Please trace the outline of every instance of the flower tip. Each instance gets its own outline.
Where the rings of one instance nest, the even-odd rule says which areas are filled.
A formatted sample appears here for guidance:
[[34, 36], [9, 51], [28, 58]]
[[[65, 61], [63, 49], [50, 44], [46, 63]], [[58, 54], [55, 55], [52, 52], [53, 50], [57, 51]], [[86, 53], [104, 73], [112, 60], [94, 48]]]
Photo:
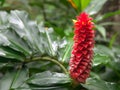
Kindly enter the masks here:
[[72, 19], [73, 23], [76, 23], [77, 21], [78, 20]]

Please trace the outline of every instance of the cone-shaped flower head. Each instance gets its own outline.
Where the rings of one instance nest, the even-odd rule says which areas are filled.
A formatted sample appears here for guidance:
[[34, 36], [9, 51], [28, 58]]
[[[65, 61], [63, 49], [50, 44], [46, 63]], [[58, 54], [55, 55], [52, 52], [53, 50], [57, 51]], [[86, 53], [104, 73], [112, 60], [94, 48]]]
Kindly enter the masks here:
[[94, 39], [94, 30], [92, 30], [94, 25], [93, 26], [93, 22], [91, 22], [92, 18], [90, 17], [89, 16], [87, 13], [84, 12], [82, 13], [78, 16], [77, 15], [77, 20], [75, 22], [74, 29], [75, 27], [74, 34], [74, 43], [72, 53], [69, 64], [70, 66], [70, 74], [71, 78], [80, 83], [84, 83], [87, 78], [89, 77], [91, 66], [91, 60], [93, 56]]

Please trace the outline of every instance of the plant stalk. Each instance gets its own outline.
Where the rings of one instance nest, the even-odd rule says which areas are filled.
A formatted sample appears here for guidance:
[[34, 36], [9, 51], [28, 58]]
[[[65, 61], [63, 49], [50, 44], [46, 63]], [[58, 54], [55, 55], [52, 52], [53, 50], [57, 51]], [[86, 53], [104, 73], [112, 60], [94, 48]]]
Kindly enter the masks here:
[[50, 61], [56, 64], [63, 70], [65, 74], [68, 74], [68, 72], [66, 68], [58, 61], [49, 57], [35, 57], [31, 60], [26, 60], [25, 63], [27, 63], [36, 61], [40, 61], [43, 60], [41, 61], [47, 60], [45, 61]]

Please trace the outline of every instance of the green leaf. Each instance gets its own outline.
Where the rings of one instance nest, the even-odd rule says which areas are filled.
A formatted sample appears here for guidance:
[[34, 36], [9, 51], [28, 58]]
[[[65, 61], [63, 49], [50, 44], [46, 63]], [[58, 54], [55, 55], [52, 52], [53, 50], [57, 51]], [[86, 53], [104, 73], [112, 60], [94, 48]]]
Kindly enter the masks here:
[[4, 11], [0, 11], [0, 30], [3, 29], [7, 29], [9, 27], [8, 18], [9, 17], [8, 13]]
[[[20, 51], [20, 52], [25, 54], [26, 55], [30, 55], [30, 52], [27, 45], [26, 45], [24, 40], [21, 40], [23, 39], [17, 36], [19, 35], [15, 35], [17, 34], [10, 28], [10, 24], [8, 20], [8, 19], [10, 15], [8, 13], [4, 12], [0, 12], [0, 19], [1, 17], [0, 21], [2, 25], [1, 27], [0, 25], [0, 31], [1, 29], [0, 36], [0, 46], [7, 46], [15, 50], [12, 51], [16, 50], [19, 51]], [[6, 19], [3, 19], [4, 18]], [[7, 24], [9, 25], [6, 25]]]
[[12, 81], [13, 77], [14, 74], [12, 73], [7, 73], [0, 81], [0, 90], [9, 90], [10, 85]]
[[119, 77], [120, 77], [120, 61], [116, 61], [118, 60], [114, 61], [111, 61], [110, 63], [110, 67], [116, 72]]
[[[0, 47], [0, 55], [1, 57], [5, 57], [7, 59], [7, 57], [8, 59], [9, 57], [8, 62], [10, 58], [12, 59], [16, 59], [16, 62], [18, 60], [19, 61], [23, 61], [25, 57], [24, 55], [8, 47]], [[2, 60], [1, 58], [0, 62]], [[8, 60], [5, 60], [5, 62], [6, 61]]]
[[118, 35], [118, 33], [117, 33], [113, 35], [110, 41], [109, 46], [111, 49]]
[[104, 65], [109, 63], [111, 61], [111, 57], [114, 57], [114, 55], [112, 51], [112, 50], [109, 49], [109, 48], [102, 45], [97, 45], [94, 49], [94, 53], [93, 66], [97, 66], [103, 64], [104, 64]]
[[[25, 56], [21, 54], [17, 51], [9, 47], [11, 44], [11, 43], [6, 36], [8, 36], [1, 33], [0, 34], [0, 56], [2, 56], [8, 58], [16, 59], [22, 61], [23, 61], [24, 57], [22, 56]], [[11, 38], [13, 36], [12, 34]], [[10, 40], [10, 37], [9, 38]], [[11, 47], [12, 47], [12, 46], [11, 45]]]
[[24, 56], [22, 55], [16, 51], [8, 47], [10, 45], [10, 41], [6, 38], [8, 37], [6, 37], [2, 34], [0, 32], [0, 56], [6, 57], [9, 58], [17, 59], [22, 61], [23, 59], [24, 58], [20, 56]]
[[27, 69], [22, 69], [18, 71], [17, 72], [12, 81], [11, 85], [11, 89], [17, 88], [22, 86], [26, 83], [25, 82], [28, 78], [28, 73]]
[[24, 40], [17, 35], [17, 33], [16, 33], [11, 29], [10, 30], [6, 30], [4, 33], [3, 31], [3, 35], [6, 36], [10, 43], [9, 47], [10, 47], [15, 50], [22, 53], [26, 56], [30, 55], [31, 53], [30, 49], [28, 45], [25, 41], [26, 40]]
[[105, 55], [97, 54], [94, 55], [93, 63], [93, 67], [96, 66], [103, 64], [101, 65], [105, 64], [104, 65], [108, 63], [109, 63], [110, 59], [110, 57]]
[[16, 88], [23, 84], [24, 82], [27, 78], [27, 71], [25, 70], [20, 70], [20, 71], [16, 73], [17, 72], [7, 72], [5, 76], [0, 80], [0, 90], [12, 90], [12, 88]]
[[105, 40], [106, 38], [106, 31], [104, 27], [100, 25], [95, 25], [96, 28], [100, 33], [103, 37]]
[[5, 0], [0, 0], [1, 4], [0, 2], [1, 6], [5, 3]]
[[120, 55], [120, 47], [116, 46], [117, 47], [112, 47], [113, 53], [115, 54], [115, 58], [114, 56], [113, 60], [111, 60], [111, 62], [109, 64], [110, 67], [114, 70], [116, 74], [120, 77], [120, 59], [119, 61]]
[[48, 45], [50, 49], [51, 55], [54, 56], [55, 56], [55, 52], [53, 48], [51, 39], [48, 32], [49, 29], [45, 30], [45, 31], [48, 42], [49, 45]]
[[112, 16], [120, 14], [120, 10], [118, 10], [114, 12], [109, 12], [104, 14], [104, 15], [97, 16], [95, 20], [96, 21], [98, 22], [99, 21], [103, 20]]
[[98, 0], [91, 0], [90, 4], [89, 5], [85, 10], [85, 12], [89, 13], [91, 15], [98, 13], [106, 2], [108, 0], [100, 0], [102, 1]]
[[88, 78], [86, 82], [86, 84], [83, 84], [81, 85], [89, 90], [120, 90], [120, 88], [119, 84], [111, 82], [107, 82], [99, 79], [89, 78]]
[[65, 61], [70, 55], [71, 48], [73, 43], [71, 42], [70, 44], [69, 42], [65, 49], [63, 54], [62, 61], [62, 62], [66, 62]]
[[104, 26], [109, 25], [120, 25], [120, 23], [116, 22], [103, 22], [98, 25]]
[[25, 87], [21, 87], [13, 90], [71, 90], [67, 88], [68, 87], [60, 86], [54, 86], [44, 87], [40, 87], [29, 85], [31, 86], [27, 88]]
[[[9, 21], [13, 30], [19, 35], [19, 37], [23, 38], [27, 43], [34, 53], [36, 53], [36, 51], [40, 52], [44, 49], [41, 50], [41, 48], [43, 48], [45, 46], [41, 38], [39, 29], [37, 25], [37, 22], [31, 21], [28, 19], [28, 13], [27, 13], [23, 11], [14, 10], [16, 11], [11, 11], [11, 15], [10, 16]], [[43, 27], [42, 29], [44, 29]]]
[[7, 37], [0, 33], [0, 47], [1, 45], [4, 46], [9, 46], [10, 44], [9, 39], [8, 41]]
[[[36, 38], [35, 37], [39, 36], [37, 35], [40, 34], [37, 32], [40, 30], [35, 30], [38, 29], [36, 25], [36, 22], [30, 21], [28, 18], [28, 13], [27, 13], [23, 11], [19, 11], [15, 10], [16, 11], [11, 11], [11, 14], [9, 18], [9, 23], [10, 21], [11, 26], [20, 37], [25, 39], [27, 42], [29, 46], [33, 46], [30, 48], [36, 49], [36, 39], [35, 41]], [[35, 34], [37, 33], [38, 34]]]
[[[9, 21], [13, 32], [14, 30], [15, 34], [16, 32], [18, 36], [26, 42], [30, 49], [32, 53], [32, 54], [36, 54], [36, 52], [38, 56], [39, 55], [48, 54], [54, 56], [51, 54], [55, 54], [53, 53], [53, 49], [51, 47], [52, 53], [49, 52], [50, 48], [49, 50], [49, 46], [50, 46], [52, 45], [47, 43], [49, 42], [50, 43], [51, 41], [49, 36], [48, 38], [48, 33], [46, 37], [45, 29], [42, 25], [38, 24], [40, 25], [37, 25], [37, 22], [29, 20], [28, 15], [29, 14], [24, 11], [20, 11], [16, 10], [15, 11], [11, 11], [11, 13], [9, 19]], [[17, 46], [19, 47], [17, 48], [21, 48], [20, 45], [15, 42], [10, 41], [12, 42], [10, 43], [12, 43]]]
[[73, 0], [73, 1], [77, 8], [80, 12], [84, 10], [90, 2], [92, 0]]
[[91, 77], [96, 79], [100, 80], [100, 76], [96, 73], [91, 71], [90, 74]]
[[[50, 56], [54, 56], [58, 54], [58, 47], [59, 47], [58, 43], [59, 43], [56, 39], [56, 35], [53, 34], [55, 33], [51, 33], [51, 28], [48, 28], [48, 30], [44, 30], [46, 29], [40, 24], [37, 25], [37, 22], [29, 20], [28, 15], [29, 14], [24, 11], [23, 11], [13, 10], [15, 11], [11, 11], [10, 14], [5, 13], [8, 16], [6, 20], [8, 20], [9, 26], [10, 27], [3, 28], [1, 29], [0, 36], [1, 56], [4, 56], [6, 58], [17, 59], [17, 58], [22, 61], [26, 59], [23, 58], [28, 58], [36, 56], [46, 55]], [[7, 47], [11, 49], [12, 50], [3, 49], [3, 47]], [[8, 61], [7, 59], [6, 61]]]
[[81, 9], [82, 11], [88, 6], [91, 1], [92, 0], [81, 0]]
[[0, 69], [7, 65], [9, 63], [1, 63], [0, 61]]
[[94, 48], [94, 53], [97, 54], [103, 55], [111, 57], [114, 57], [114, 54], [111, 49], [103, 45], [96, 45], [95, 50]]
[[48, 86], [62, 84], [70, 83], [70, 79], [69, 76], [66, 75], [62, 73], [57, 73], [53, 72], [53, 73], [49, 71], [44, 71], [46, 72], [38, 73], [36, 74], [31, 77], [27, 80], [27, 83], [36, 85], [41, 86]]

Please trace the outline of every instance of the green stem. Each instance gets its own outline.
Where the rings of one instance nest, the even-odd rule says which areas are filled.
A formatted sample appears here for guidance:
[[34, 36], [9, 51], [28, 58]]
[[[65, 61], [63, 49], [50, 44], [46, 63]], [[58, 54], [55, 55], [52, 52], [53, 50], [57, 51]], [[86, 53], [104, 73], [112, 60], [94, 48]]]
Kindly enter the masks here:
[[49, 35], [47, 28], [45, 31], [48, 42], [49, 47], [50, 49], [50, 53], [51, 51], [52, 56], [55, 56], [55, 53], [53, 49], [51, 39]]
[[65, 52], [62, 59], [62, 62], [64, 62], [67, 56], [68, 55], [73, 43], [68, 43], [67, 47], [65, 48]]
[[10, 85], [9, 90], [11, 90], [11, 89], [13, 85], [16, 81], [19, 75], [21, 70], [21, 65], [18, 70], [13, 78], [13, 79]]
[[58, 61], [49, 57], [36, 57], [31, 60], [24, 61], [27, 63], [36, 61], [40, 61], [42, 60], [45, 61], [43, 60], [50, 61], [56, 64], [63, 70], [65, 74], [68, 74], [68, 72], [66, 68]]

